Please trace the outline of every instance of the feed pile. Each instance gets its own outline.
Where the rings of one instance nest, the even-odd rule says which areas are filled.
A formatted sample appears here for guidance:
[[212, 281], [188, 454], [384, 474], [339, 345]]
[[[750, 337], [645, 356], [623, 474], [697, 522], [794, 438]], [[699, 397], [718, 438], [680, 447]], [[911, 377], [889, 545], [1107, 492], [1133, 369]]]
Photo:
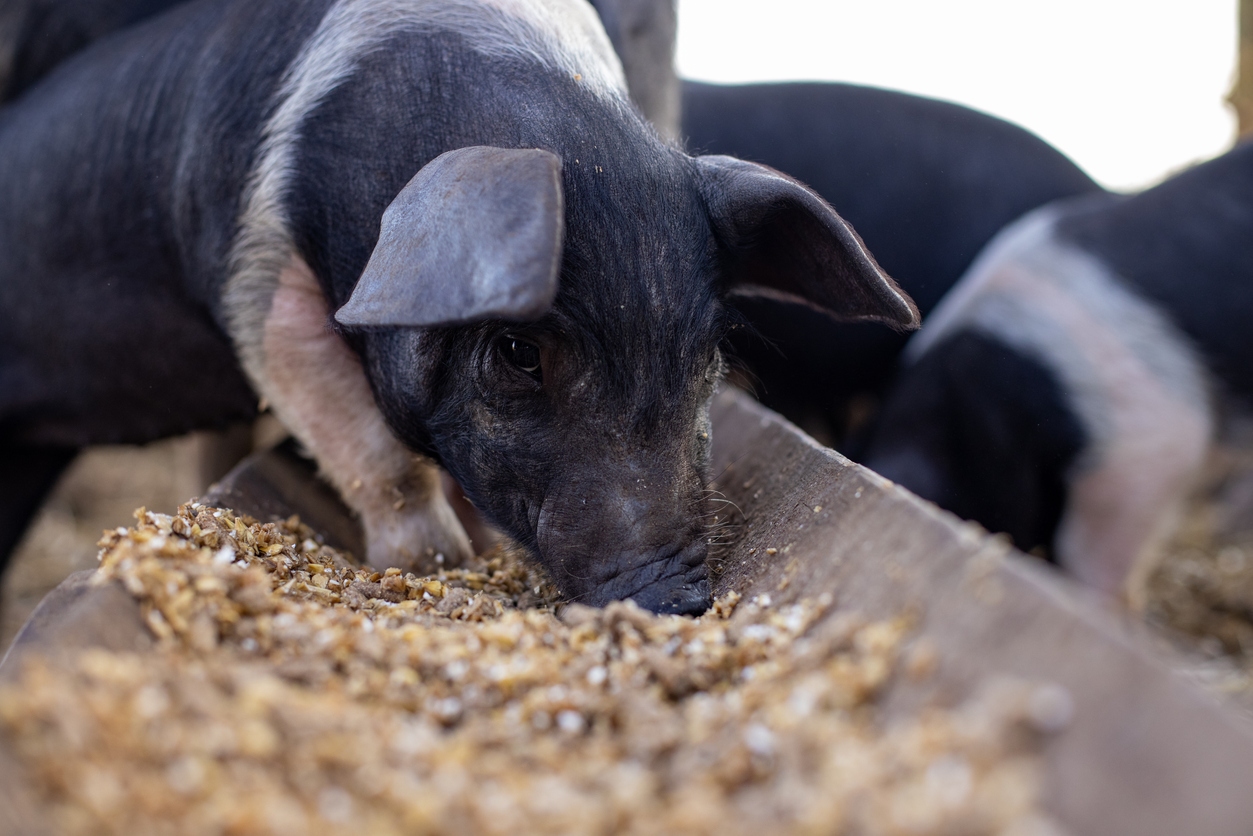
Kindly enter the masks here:
[[1151, 621], [1166, 626], [1195, 640], [1199, 650], [1211, 656], [1226, 655], [1247, 665], [1253, 662], [1253, 539], [1223, 537], [1215, 531], [1212, 522], [1213, 509], [1198, 503], [1172, 540], [1165, 558], [1150, 579], [1147, 614]]
[[1038, 736], [1059, 724], [1057, 693], [1012, 682], [995, 683], [964, 707], [928, 711], [885, 728], [874, 704], [893, 676], [926, 676], [927, 654], [910, 651], [908, 618], [873, 623], [830, 612], [830, 597], [782, 607], [729, 594], [701, 619], [653, 616], [626, 602], [600, 610], [560, 603], [553, 589], [512, 555], [497, 551], [473, 567], [426, 577], [363, 570], [318, 542], [297, 520], [263, 525], [218, 509], [190, 504], [173, 517], [142, 513], [137, 528], [109, 533], [102, 542], [100, 582], [120, 581], [137, 601], [159, 645], [144, 655], [91, 650], [54, 659], [28, 659], [18, 680], [0, 691], [0, 741], [20, 761], [59, 833], [677, 833], [1052, 834], [1060, 831], [1038, 812]]
[[1146, 581], [1144, 610], [1146, 619], [1202, 660], [1194, 671], [1204, 683], [1231, 697], [1246, 709], [1253, 709], [1253, 441], [1220, 447], [1212, 455], [1205, 478], [1192, 494], [1182, 516], [1181, 523], [1163, 549], [1162, 557]]

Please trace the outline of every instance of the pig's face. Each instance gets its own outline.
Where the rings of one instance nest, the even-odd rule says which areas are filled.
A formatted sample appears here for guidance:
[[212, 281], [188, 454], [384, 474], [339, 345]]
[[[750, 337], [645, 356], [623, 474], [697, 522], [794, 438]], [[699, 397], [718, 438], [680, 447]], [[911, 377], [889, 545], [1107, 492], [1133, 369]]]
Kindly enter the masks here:
[[[423, 428], [440, 458], [478, 507], [513, 537], [537, 553], [556, 582], [570, 598], [597, 605], [628, 597], [655, 611], [694, 612], [707, 607], [710, 591], [705, 569], [706, 533], [713, 516], [705, 504], [709, 454], [708, 404], [723, 365], [718, 346], [726, 326], [726, 311], [716, 294], [711, 231], [693, 224], [677, 249], [670, 229], [664, 242], [649, 234], [628, 235], [620, 228], [576, 237], [571, 228], [557, 298], [549, 313], [533, 323], [490, 322], [417, 334], [393, 334], [399, 351], [424, 356], [432, 381], [411, 381], [407, 389], [431, 394], [427, 402], [392, 421]], [[673, 259], [649, 257], [649, 252], [674, 252]]]
[[636, 323], [638, 327], [599, 332], [561, 308], [537, 322], [523, 326], [499, 322], [416, 335], [394, 335], [391, 350], [430, 358], [436, 389], [421, 407], [423, 421], [415, 420], [417, 409], [407, 408], [392, 421], [422, 428], [432, 448], [479, 508], [508, 533], [535, 553], [567, 596], [594, 605], [628, 597], [655, 611], [692, 612], [706, 608], [710, 592], [705, 571], [706, 533], [712, 515], [704, 505], [709, 455], [708, 403], [722, 368], [718, 344], [720, 307], [715, 305], [684, 334], [678, 317], [661, 315]]
[[[540, 277], [493, 297], [488, 310], [458, 316], [466, 325], [380, 322], [354, 296], [337, 317], [345, 324], [373, 326], [364, 341], [370, 376], [389, 424], [411, 445], [434, 453], [490, 519], [537, 555], [566, 596], [592, 605], [629, 597], [653, 611], [686, 613], [703, 611], [711, 597], [705, 562], [713, 513], [708, 497], [710, 433], [707, 409], [724, 364], [718, 347], [732, 319], [723, 301], [728, 292], [750, 288], [819, 300], [828, 305], [912, 325], [914, 310], [881, 273], [830, 209], [809, 192], [770, 171], [718, 158], [695, 160], [676, 153], [667, 166], [632, 174], [566, 169], [560, 180], [535, 176], [556, 188], [564, 208], [538, 236], [546, 242], [524, 266], [512, 260], [500, 281], [513, 282], [530, 269]], [[371, 267], [366, 269], [362, 298], [377, 299]], [[555, 174], [560, 161], [548, 154], [540, 160]], [[536, 205], [522, 207], [520, 218], [534, 219]], [[561, 246], [555, 259], [546, 246], [555, 239]], [[512, 304], [512, 317], [491, 308]], [[857, 288], [841, 288], [840, 273]], [[486, 191], [500, 199], [499, 182]], [[388, 242], [387, 218], [379, 248]]]

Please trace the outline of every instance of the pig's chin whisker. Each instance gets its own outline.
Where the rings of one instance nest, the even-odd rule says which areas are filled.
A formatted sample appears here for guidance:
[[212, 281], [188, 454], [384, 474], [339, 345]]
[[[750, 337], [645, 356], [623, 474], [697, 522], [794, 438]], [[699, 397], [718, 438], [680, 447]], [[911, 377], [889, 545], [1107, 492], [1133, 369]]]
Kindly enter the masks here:
[[591, 573], [583, 574], [569, 569], [565, 571], [566, 576], [574, 580], [583, 581], [595, 581], [594, 577]]
[[562, 603], [571, 604], [581, 604], [593, 594], [596, 590], [589, 589], [585, 592], [578, 595], [563, 597]]
[[702, 536], [709, 550], [706, 562], [711, 568], [718, 569], [725, 565], [727, 552], [740, 538], [739, 533], [742, 528], [742, 523], [725, 520], [721, 520], [705, 527]]
[[742, 509], [734, 502], [728, 499], [718, 491], [711, 489], [704, 489], [702, 497], [691, 504], [695, 506], [705, 506], [701, 513], [695, 514], [695, 519], [702, 522], [712, 519], [722, 523], [720, 516], [727, 512], [727, 506], [734, 510], [742, 520], [744, 515]]
[[[707, 538], [705, 542], [711, 554], [725, 549], [733, 545], [738, 541], [738, 537], [727, 535], [727, 536]], [[711, 557], [706, 559], [713, 559]]]
[[[722, 376], [723, 381], [732, 376], [739, 378], [735, 384], [755, 397], [759, 397], [762, 380], [758, 374], [747, 362], [732, 351], [724, 351], [723, 371]], [[745, 322], [752, 336], [762, 340], [768, 347], [781, 355], [784, 354], [775, 341], [769, 339], [750, 323]]]
[[707, 510], [696, 517], [702, 528], [700, 537], [707, 547], [706, 565], [712, 570], [719, 571], [726, 565], [728, 552], [740, 538], [744, 514], [740, 506], [716, 489], [707, 487], [702, 492], [701, 502]]
[[716, 503], [722, 506], [729, 506], [737, 512], [742, 519], [745, 516], [743, 511], [738, 504], [731, 500], [724, 498], [710, 497], [706, 500], [712, 503]]
[[567, 595], [563, 595], [561, 603], [568, 604], [582, 604], [590, 597], [600, 590], [594, 587], [576, 595], [571, 596]]

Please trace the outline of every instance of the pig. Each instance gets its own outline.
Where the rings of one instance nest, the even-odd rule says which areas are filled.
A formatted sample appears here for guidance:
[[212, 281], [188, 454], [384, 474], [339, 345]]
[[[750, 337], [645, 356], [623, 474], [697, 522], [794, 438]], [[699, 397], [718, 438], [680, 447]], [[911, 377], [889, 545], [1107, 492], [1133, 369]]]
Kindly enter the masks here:
[[[197, 0], [96, 42], [0, 111], [0, 462], [16, 451], [50, 461], [88, 443], [139, 442], [250, 417], [263, 399], [296, 436], [362, 522], [370, 565], [426, 568], [466, 557], [467, 539], [438, 486], [443, 467], [487, 518], [537, 559], [568, 598], [593, 605], [628, 598], [655, 612], [694, 613], [708, 606], [709, 401], [724, 368], [720, 344], [734, 319], [729, 296], [758, 293], [805, 301], [835, 316], [916, 328], [918, 311], [830, 206], [799, 182], [766, 167], [719, 155], [692, 157], [664, 139], [629, 105], [622, 69], [589, 3], [576, 0]], [[24, 476], [6, 465], [7, 484]]]
[[[962, 106], [888, 90], [838, 83], [786, 83], [722, 85], [683, 81], [681, 129], [690, 150], [726, 154], [769, 165], [806, 183], [833, 205], [855, 227], [884, 269], [900, 283], [925, 316], [954, 284], [993, 235], [1026, 212], [1058, 198], [1101, 192], [1100, 187], [1064, 155], [1022, 128]], [[759, 398], [826, 442], [857, 458], [861, 452], [859, 435], [850, 424], [850, 403], [868, 404], [881, 397], [893, 379], [907, 336], [881, 324], [838, 322], [807, 308], [757, 296], [736, 303], [752, 327], [735, 330], [730, 345]]]
[[1248, 282], [1253, 270], [1253, 146], [1248, 143], [1134, 196], [1094, 195], [1057, 202], [1038, 209], [998, 234], [932, 314], [906, 351], [907, 368], [885, 405], [864, 460], [877, 472], [960, 515], [1007, 534], [1023, 549], [1043, 548], [1080, 581], [1105, 594], [1131, 600], [1214, 438], [1217, 403], [1237, 404], [1253, 393], [1253, 293]]
[[[16, 98], [72, 55], [99, 39], [185, 3], [189, 0], [12, 0], [0, 6], [0, 103]], [[594, 5], [623, 64], [631, 99], [666, 138], [677, 136], [678, 80], [673, 66], [676, 26], [674, 0], [594, 0]], [[74, 449], [30, 456], [29, 450], [10, 462], [15, 476], [0, 480], [12, 493], [0, 500], [0, 567], [60, 474], [74, 457]], [[461, 489], [446, 482], [445, 486], [463, 521], [473, 526], [479, 541], [491, 541], [495, 536], [483, 530], [481, 518], [461, 501]]]

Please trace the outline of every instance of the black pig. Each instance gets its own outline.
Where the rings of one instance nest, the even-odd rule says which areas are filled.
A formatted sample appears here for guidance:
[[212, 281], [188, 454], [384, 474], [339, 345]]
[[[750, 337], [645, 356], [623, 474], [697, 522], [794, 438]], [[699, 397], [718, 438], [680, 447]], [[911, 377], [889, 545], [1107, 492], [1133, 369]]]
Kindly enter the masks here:
[[49, 72], [67, 57], [106, 35], [149, 17], [187, 0], [6, 0], [0, 7], [0, 102], [15, 98]]
[[[69, 57], [94, 42], [191, 0], [10, 0], [0, 5], [0, 103], [18, 97]], [[608, 36], [622, 62], [630, 97], [665, 137], [677, 136], [678, 81], [673, 66], [676, 17], [673, 0], [593, 0], [592, 4], [606, 26]], [[13, 478], [0, 478], [0, 567], [53, 483], [77, 452], [74, 448], [42, 449], [8, 450], [7, 459]]]
[[675, 0], [591, 0], [622, 63], [630, 96], [664, 137], [673, 138], [679, 135], [681, 91], [674, 61], [677, 31], [677, 13]]
[[[88, 47], [0, 112], [0, 451], [53, 457], [88, 443], [140, 441], [251, 416], [258, 396], [268, 401], [363, 520], [372, 565], [421, 565], [438, 553], [458, 560], [468, 544], [440, 491], [436, 464], [444, 465], [491, 520], [536, 554], [569, 597], [595, 604], [628, 597], [656, 611], [696, 612], [708, 604], [705, 537], [709, 398], [722, 369], [719, 345], [733, 317], [723, 302], [728, 293], [763, 293], [804, 300], [839, 316], [915, 326], [914, 306], [873, 261], [851, 229], [816, 194], [774, 171], [725, 157], [690, 157], [662, 141], [627, 102], [621, 68], [589, 5], [581, 0], [197, 0]], [[6, 463], [3, 481], [23, 477]]]

